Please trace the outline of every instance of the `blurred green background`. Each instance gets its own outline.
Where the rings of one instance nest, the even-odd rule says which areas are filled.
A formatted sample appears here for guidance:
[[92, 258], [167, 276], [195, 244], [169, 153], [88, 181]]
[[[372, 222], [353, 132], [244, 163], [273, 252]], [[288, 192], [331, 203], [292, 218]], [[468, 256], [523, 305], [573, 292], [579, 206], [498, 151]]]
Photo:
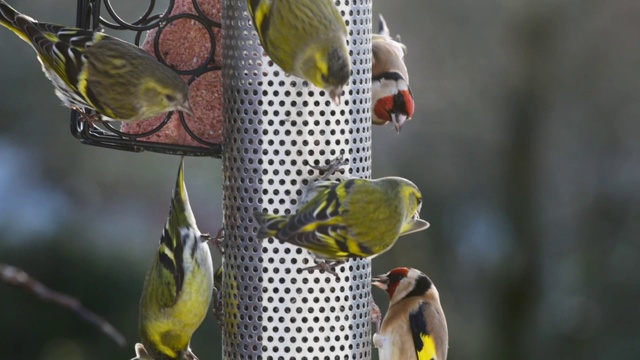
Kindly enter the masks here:
[[[393, 34], [399, 33], [409, 50], [407, 57], [417, 114], [398, 137], [390, 127], [373, 129], [373, 177], [400, 175], [416, 182], [426, 197], [421, 216], [432, 223], [430, 230], [401, 239], [393, 249], [373, 262], [373, 273], [382, 273], [399, 265], [419, 268], [430, 276], [438, 287], [450, 327], [450, 359], [640, 359], [640, 137], [640, 1], [607, 2], [591, 0], [475, 1], [376, 0], [373, 14], [383, 13]], [[60, 105], [31, 48], [4, 28], [0, 31], [0, 262], [19, 266], [51, 287], [74, 296], [122, 330], [130, 344], [124, 349], [71, 313], [6, 284], [0, 284], [0, 336], [4, 350], [0, 359], [130, 359], [137, 336], [137, 306], [144, 274], [162, 231], [179, 158], [149, 153], [135, 154], [83, 146], [69, 134], [69, 111]], [[202, 230], [215, 233], [221, 223], [221, 164], [220, 160], [188, 158], [186, 173], [192, 204]], [[13, 0], [10, 4], [36, 19], [74, 25], [76, 0]], [[202, 360], [220, 357], [220, 335], [211, 315], [191, 343]], [[138, 14], [127, 1], [115, 1], [118, 11], [129, 21]], [[386, 311], [387, 296], [374, 288], [377, 303]]]

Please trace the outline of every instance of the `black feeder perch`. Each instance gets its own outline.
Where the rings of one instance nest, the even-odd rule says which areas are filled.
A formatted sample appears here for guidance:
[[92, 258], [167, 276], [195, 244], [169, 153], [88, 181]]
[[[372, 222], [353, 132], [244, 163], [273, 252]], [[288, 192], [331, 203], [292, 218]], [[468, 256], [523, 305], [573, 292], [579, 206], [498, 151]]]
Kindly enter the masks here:
[[[174, 69], [179, 75], [188, 76], [187, 82], [189, 86], [201, 76], [212, 71], [221, 71], [221, 64], [216, 63], [214, 57], [217, 47], [214, 28], [221, 28], [221, 23], [206, 16], [196, 0], [192, 1], [196, 14], [186, 13], [170, 15], [174, 8], [175, 0], [170, 0], [167, 8], [155, 14], [156, 0], [150, 0], [147, 8], [138, 19], [130, 23], [123, 20], [115, 11], [110, 0], [78, 0], [76, 27], [95, 30], [106, 28], [121, 31], [131, 31], [135, 33], [135, 44], [139, 46], [144, 33], [157, 28], [153, 42], [156, 57], [159, 62]], [[140, 133], [128, 133], [116, 128], [117, 122], [106, 122], [97, 126], [85, 122], [82, 115], [75, 111], [71, 111], [71, 132], [81, 143], [108, 148], [136, 152], [149, 151], [167, 154], [191, 156], [205, 156], [217, 158], [221, 157], [222, 148], [221, 144], [211, 142], [203, 139], [194, 133], [187, 123], [182, 113], [178, 114], [180, 122], [186, 132], [199, 146], [172, 144], [143, 140], [144, 138], [158, 133], [168, 124], [174, 112], [167, 113], [163, 120], [153, 129]], [[185, 70], [176, 69], [168, 65], [160, 49], [160, 38], [164, 29], [168, 24], [181, 19], [188, 19], [198, 22], [208, 32], [211, 43], [210, 52], [207, 59], [197, 67]], [[100, 13], [103, 4], [111, 20], [104, 18]], [[87, 114], [91, 114], [90, 110], [86, 109]]]

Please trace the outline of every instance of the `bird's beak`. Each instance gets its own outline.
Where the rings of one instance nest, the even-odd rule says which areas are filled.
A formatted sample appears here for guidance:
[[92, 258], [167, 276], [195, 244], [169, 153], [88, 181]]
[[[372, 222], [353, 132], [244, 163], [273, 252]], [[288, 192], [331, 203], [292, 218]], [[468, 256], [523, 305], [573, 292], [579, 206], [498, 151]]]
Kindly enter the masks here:
[[407, 119], [407, 116], [404, 114], [396, 113], [392, 113], [391, 115], [391, 119], [397, 133], [399, 134], [403, 126]]
[[386, 291], [387, 289], [388, 279], [385, 273], [384, 275], [380, 275], [372, 277], [372, 285], [373, 285], [381, 289]]
[[420, 215], [422, 203], [421, 205], [420, 203], [416, 210], [413, 216], [414, 221], [415, 220], [420, 218]]
[[329, 89], [329, 95], [336, 105], [339, 105], [340, 103], [340, 99], [342, 92], [343, 89], [342, 86], [337, 86], [339, 87], [333, 87]]
[[194, 115], [193, 110], [189, 102], [187, 101], [186, 103], [181, 105], [178, 109], [179, 110], [192, 116]]
[[136, 343], [134, 348], [136, 353], [137, 357], [131, 360], [136, 360], [149, 359], [149, 356], [143, 344], [141, 343]]

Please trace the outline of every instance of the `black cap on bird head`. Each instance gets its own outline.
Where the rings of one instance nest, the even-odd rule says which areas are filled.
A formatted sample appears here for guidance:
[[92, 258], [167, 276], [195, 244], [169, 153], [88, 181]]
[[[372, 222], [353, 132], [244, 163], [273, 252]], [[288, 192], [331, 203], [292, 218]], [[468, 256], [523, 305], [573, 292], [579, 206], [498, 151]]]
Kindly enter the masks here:
[[423, 273], [416, 269], [403, 267], [399, 267], [392, 270], [385, 274], [372, 277], [372, 285], [384, 290], [388, 293], [390, 298], [393, 298], [396, 293], [396, 291], [401, 298], [406, 298], [414, 296], [419, 296], [427, 292], [432, 286], [431, 280]]

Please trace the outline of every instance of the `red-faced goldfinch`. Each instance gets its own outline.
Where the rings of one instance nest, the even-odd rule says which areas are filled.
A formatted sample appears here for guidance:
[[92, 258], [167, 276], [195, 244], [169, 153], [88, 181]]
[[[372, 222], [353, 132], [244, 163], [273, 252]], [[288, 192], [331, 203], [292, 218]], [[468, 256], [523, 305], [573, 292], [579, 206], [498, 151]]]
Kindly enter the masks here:
[[373, 55], [372, 68], [372, 123], [378, 125], [382, 125], [391, 122], [399, 134], [404, 123], [413, 117], [415, 105], [409, 85], [409, 79], [408, 72], [403, 59], [406, 52], [406, 46], [390, 37], [389, 30], [381, 14], [379, 20], [379, 34], [374, 34], [372, 38], [372, 51]]
[[446, 360], [448, 347], [448, 333], [445, 315], [441, 306], [437, 289], [428, 277], [418, 270], [410, 268], [396, 268], [386, 274], [373, 277], [372, 284], [384, 290], [389, 294], [390, 300], [389, 308], [378, 332], [373, 338], [374, 345], [378, 348], [380, 360]]

